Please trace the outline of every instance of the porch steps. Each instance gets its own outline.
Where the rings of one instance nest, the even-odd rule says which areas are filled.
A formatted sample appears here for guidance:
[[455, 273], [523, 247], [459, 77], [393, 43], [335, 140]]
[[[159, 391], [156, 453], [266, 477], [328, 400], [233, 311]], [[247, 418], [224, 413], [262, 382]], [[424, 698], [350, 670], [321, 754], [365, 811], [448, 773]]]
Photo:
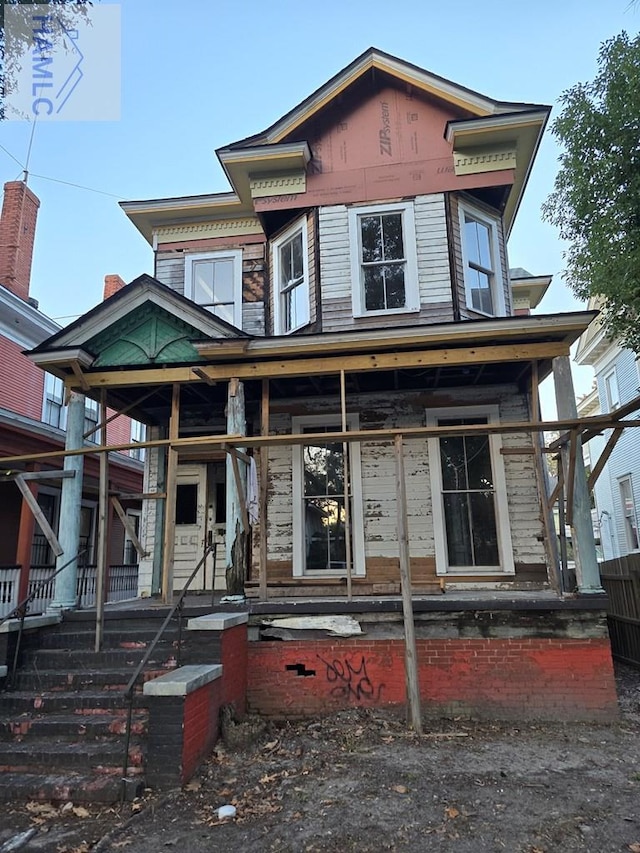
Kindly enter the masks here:
[[[61, 623], [26, 638], [12, 687], [0, 695], [0, 801], [27, 799], [82, 802], [117, 802], [121, 797], [127, 710], [124, 694], [125, 687], [160, 626], [164, 613], [141, 619], [131, 614], [105, 620], [103, 651], [93, 652], [95, 633], [91, 614], [73, 613]], [[142, 690], [143, 682], [176, 667], [176, 626], [170, 626], [146, 665], [134, 692], [131, 735], [127, 760], [128, 768], [125, 796], [130, 799], [143, 789], [148, 715]]]

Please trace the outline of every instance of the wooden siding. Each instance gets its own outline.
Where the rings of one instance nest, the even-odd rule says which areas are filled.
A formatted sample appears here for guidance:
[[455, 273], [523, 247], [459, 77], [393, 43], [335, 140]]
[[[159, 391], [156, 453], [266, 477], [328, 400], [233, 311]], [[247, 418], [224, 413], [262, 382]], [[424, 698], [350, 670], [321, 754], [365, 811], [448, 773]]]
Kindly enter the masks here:
[[[453, 405], [499, 404], [501, 420], [527, 419], [527, 399], [513, 386], [500, 386], [490, 389], [457, 389], [448, 393], [446, 389], [434, 394], [413, 392], [399, 395], [395, 401], [373, 395], [358, 395], [348, 399], [348, 411], [359, 412], [362, 429], [425, 425], [425, 409]], [[394, 448], [389, 442], [363, 441], [361, 445], [361, 468], [364, 511], [365, 555], [368, 568], [375, 561], [392, 569], [398, 556]], [[545, 558], [533, 456], [529, 454], [509, 455], [503, 457], [507, 484], [509, 515], [515, 564], [540, 567], [544, 574]], [[271, 577], [280, 579], [290, 571], [292, 559], [292, 448], [277, 446], [269, 450], [268, 556]], [[432, 562], [435, 554], [433, 522], [429, 477], [429, 461], [426, 439], [405, 441], [405, 461], [411, 558]], [[290, 432], [291, 413], [308, 415], [339, 411], [339, 400], [308, 400], [302, 409], [283, 402], [271, 416], [271, 431], [280, 434]], [[508, 449], [531, 445], [531, 438], [524, 433], [503, 436], [503, 446]]]
[[419, 288], [420, 312], [353, 318], [349, 221], [349, 209], [344, 205], [321, 207], [319, 213], [320, 265], [322, 314], [322, 327], [326, 332], [365, 326], [369, 328], [408, 325], [424, 322], [433, 323], [451, 321], [453, 317], [444, 199], [442, 194], [416, 197], [414, 204], [415, 233]]

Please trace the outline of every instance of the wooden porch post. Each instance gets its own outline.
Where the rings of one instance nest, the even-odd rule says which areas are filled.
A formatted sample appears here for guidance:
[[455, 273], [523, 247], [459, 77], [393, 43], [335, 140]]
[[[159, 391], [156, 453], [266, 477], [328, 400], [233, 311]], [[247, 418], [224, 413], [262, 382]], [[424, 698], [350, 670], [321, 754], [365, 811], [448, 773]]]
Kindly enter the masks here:
[[409, 723], [418, 735], [422, 735], [422, 726], [417, 661], [417, 655], [413, 609], [411, 577], [405, 477], [402, 436], [398, 434], [395, 438], [396, 484], [400, 571], [405, 639], [405, 665]]
[[100, 421], [102, 425], [100, 436], [101, 451], [99, 458], [98, 530], [97, 545], [96, 588], [96, 627], [94, 648], [96, 652], [101, 651], [104, 633], [104, 610], [107, 575], [108, 571], [109, 519], [110, 510], [109, 503], [109, 464], [107, 447], [106, 406], [106, 393], [102, 389], [100, 405]]
[[[269, 454], [268, 447], [260, 447], [259, 455], [260, 461], [259, 506], [259, 594], [260, 600], [265, 601], [268, 597], [268, 581], [267, 577], [268, 557], [268, 539], [267, 535], [268, 513], [267, 507], [268, 499], [268, 476]], [[269, 411], [270, 407], [269, 394], [269, 380], [265, 378], [262, 382], [261, 425], [261, 435], [268, 436], [269, 432]]]
[[[569, 462], [569, 452], [565, 446], [562, 451], [565, 476], [571, 479], [567, 484], [567, 494], [572, 495], [570, 520], [575, 558], [577, 586], [580, 593], [603, 593], [596, 556], [590, 502], [582, 456], [582, 442], [577, 434], [572, 437], [572, 452], [577, 462], [573, 467], [573, 473]], [[578, 417], [570, 365], [569, 356], [556, 356], [553, 361], [553, 372], [558, 416], [560, 420], [570, 420]]]
[[[16, 554], [16, 563], [21, 566], [18, 594], [18, 601], [22, 601], [28, 595], [30, 569], [31, 565], [31, 554], [35, 525], [35, 518], [27, 501], [23, 498], [21, 503]], [[38, 481], [32, 480], [26, 484], [35, 500], [38, 494]], [[38, 470], [39, 466], [28, 466], [29, 470]]]
[[[83, 483], [83, 455], [69, 455], [64, 458], [64, 470], [74, 471], [76, 475], [62, 480], [59, 523], [59, 541], [63, 552], [57, 559], [56, 567], [61, 568], [65, 563], [69, 563], [55, 579], [54, 597], [48, 609], [52, 612], [75, 608], [77, 601], [77, 559], [72, 559], [78, 553], [80, 530], [80, 520]], [[84, 443], [85, 396], [71, 391], [69, 397], [67, 412], [66, 441], [65, 446], [66, 450], [81, 449]]]
[[[244, 584], [247, 572], [247, 551], [248, 535], [243, 518], [246, 513], [246, 507], [243, 503], [245, 498], [236, 481], [243, 479], [238, 476], [238, 462], [233, 453], [228, 453], [226, 463], [227, 500], [226, 502], [227, 514], [225, 544], [227, 595], [244, 595]], [[243, 384], [236, 379], [230, 379], [228, 389], [227, 414], [227, 434], [246, 435], [246, 424], [244, 390]]]
[[[163, 603], [167, 604], [171, 602], [173, 595], [173, 578], [175, 539], [175, 515], [176, 503], [178, 450], [169, 444], [167, 451], [167, 459], [165, 481], [166, 498], [164, 508], [163, 552], [162, 573], [162, 597]], [[179, 436], [180, 396], [180, 387], [179, 383], [173, 383], [171, 409], [169, 424], [169, 440], [176, 440]]]

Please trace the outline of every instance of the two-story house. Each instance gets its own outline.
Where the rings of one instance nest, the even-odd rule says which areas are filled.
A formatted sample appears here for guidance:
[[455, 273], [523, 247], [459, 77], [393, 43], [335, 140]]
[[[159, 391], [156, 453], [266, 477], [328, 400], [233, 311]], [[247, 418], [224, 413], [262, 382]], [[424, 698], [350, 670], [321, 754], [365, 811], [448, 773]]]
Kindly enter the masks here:
[[[334, 608], [361, 596], [388, 597], [400, 592], [400, 568], [410, 568], [412, 593], [428, 611], [441, 607], [442, 592], [492, 598], [483, 617], [474, 598], [473, 626], [441, 628], [454, 645], [479, 629], [501, 658], [469, 668], [462, 644], [453, 653], [476, 686], [464, 688], [456, 677], [443, 688], [442, 701], [489, 707], [550, 708], [565, 689], [567, 715], [611, 714], [611, 667], [600, 602], [580, 603], [586, 614], [579, 641], [559, 595], [558, 564], [541, 448], [538, 384], [560, 362], [591, 320], [594, 312], [531, 316], [526, 307], [548, 280], [520, 274], [515, 303], [506, 246], [548, 117], [549, 107], [494, 100], [371, 48], [266, 130], [216, 151], [233, 190], [217, 194], [124, 202], [122, 208], [154, 250], [154, 277], [144, 275], [33, 350], [30, 358], [77, 391], [78, 387], [147, 423], [149, 440], [141, 537], [150, 556], [140, 564], [140, 594], [173, 595], [201, 559], [207, 541], [223, 533], [228, 589], [267, 601], [311, 598]], [[277, 701], [283, 645], [255, 643], [249, 660], [270, 679], [270, 699], [256, 687], [255, 707]], [[551, 646], [593, 685], [593, 695], [576, 697], [544, 662]], [[496, 598], [506, 591], [538, 614], [524, 625], [516, 611], [491, 623]], [[314, 676], [314, 650], [291, 643], [291, 671], [307, 666]], [[522, 684], [516, 700], [501, 688], [483, 695], [503, 664], [505, 682]], [[210, 586], [214, 567], [206, 562], [195, 587]], [[553, 608], [563, 610], [558, 622], [535, 631]], [[574, 397], [564, 372], [559, 371], [560, 395]], [[423, 637], [440, 636], [433, 624], [423, 624]], [[586, 578], [582, 592], [596, 592], [591, 578]]]

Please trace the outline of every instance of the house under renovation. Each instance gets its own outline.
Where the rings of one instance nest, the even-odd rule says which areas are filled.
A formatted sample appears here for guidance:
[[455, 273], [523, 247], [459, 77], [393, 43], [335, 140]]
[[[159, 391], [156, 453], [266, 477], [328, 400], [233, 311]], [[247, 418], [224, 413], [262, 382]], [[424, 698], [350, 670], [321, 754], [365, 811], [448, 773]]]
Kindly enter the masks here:
[[[297, 716], [355, 704], [403, 704], [412, 691], [424, 714], [607, 720], [616, 715], [616, 695], [585, 480], [577, 459], [581, 434], [602, 425], [577, 420], [569, 367], [569, 348], [585, 330], [595, 313], [531, 314], [550, 280], [508, 269], [506, 246], [548, 117], [549, 106], [496, 101], [372, 48], [266, 130], [216, 151], [233, 189], [218, 194], [124, 202], [122, 209], [155, 251], [154, 276], [143, 275], [32, 351], [32, 361], [64, 380], [67, 389], [128, 413], [148, 426], [138, 594], [150, 609], [169, 603], [190, 578], [190, 592], [224, 587], [233, 600], [222, 607], [245, 637], [232, 665], [253, 711], [278, 716]], [[561, 438], [555, 450], [563, 474], [552, 493], [548, 486], [537, 385], [554, 372]], [[553, 529], [552, 506], [559, 500], [576, 549], [576, 582], [567, 578], [566, 554]]]

